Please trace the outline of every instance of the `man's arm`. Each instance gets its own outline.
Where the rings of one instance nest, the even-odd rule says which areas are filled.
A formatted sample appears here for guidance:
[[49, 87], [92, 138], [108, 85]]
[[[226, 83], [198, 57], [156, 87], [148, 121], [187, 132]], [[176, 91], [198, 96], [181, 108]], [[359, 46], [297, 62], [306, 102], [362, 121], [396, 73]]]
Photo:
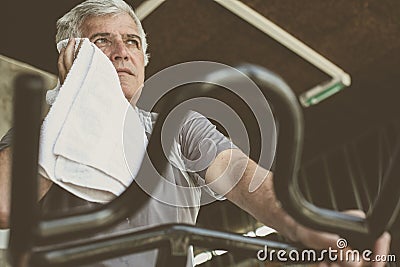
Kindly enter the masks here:
[[[273, 174], [257, 165], [238, 149], [234, 149], [221, 152], [206, 172], [206, 184], [214, 182], [210, 187], [215, 191], [222, 194], [228, 191], [227, 188], [233, 188], [224, 196], [229, 200], [241, 208], [249, 213], [258, 220], [271, 227], [286, 236], [293, 241], [297, 241], [296, 234], [296, 224], [293, 219], [283, 211], [276, 198], [273, 187]], [[265, 180], [255, 192], [250, 192], [249, 188], [250, 182], [255, 176]]]
[[[10, 201], [11, 189], [11, 172], [12, 152], [11, 147], [9, 147], [0, 151], [0, 229], [9, 228]], [[53, 183], [50, 180], [46, 179], [39, 175], [38, 179], [39, 179], [38, 183], [39, 189], [38, 196], [39, 200], [47, 193]]]
[[[221, 152], [207, 170], [205, 179], [208, 184], [214, 182], [211, 188], [219, 193], [227, 192], [227, 188], [232, 188], [229, 192], [225, 194], [226, 198], [241, 208], [249, 213], [261, 222], [273, 228], [291, 240], [296, 242], [300, 242], [309, 247], [317, 249], [322, 249], [330, 247], [335, 248], [339, 236], [334, 234], [317, 231], [305, 227], [298, 223], [280, 207], [279, 202], [276, 198], [273, 185], [273, 174], [259, 166], [238, 149], [233, 149]], [[390, 234], [384, 233], [377, 241], [374, 248], [374, 254], [385, 255], [389, 252], [390, 240]], [[252, 192], [249, 189], [250, 182], [254, 177], [258, 182], [265, 178], [260, 186]], [[372, 266], [384, 266], [383, 262], [375, 262]]]

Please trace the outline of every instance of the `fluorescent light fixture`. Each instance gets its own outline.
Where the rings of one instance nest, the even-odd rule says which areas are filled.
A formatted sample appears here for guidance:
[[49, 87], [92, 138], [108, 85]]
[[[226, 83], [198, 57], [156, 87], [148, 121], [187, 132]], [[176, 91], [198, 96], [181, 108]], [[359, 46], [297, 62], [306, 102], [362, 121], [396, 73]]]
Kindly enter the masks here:
[[325, 73], [332, 77], [331, 81], [320, 84], [303, 93], [300, 97], [300, 101], [304, 107], [316, 104], [325, 99], [338, 92], [351, 84], [351, 76], [337, 66], [315, 51], [266, 18], [256, 11], [238, 0], [213, 0], [261, 31], [265, 33], [272, 38], [307, 61], [311, 64]]

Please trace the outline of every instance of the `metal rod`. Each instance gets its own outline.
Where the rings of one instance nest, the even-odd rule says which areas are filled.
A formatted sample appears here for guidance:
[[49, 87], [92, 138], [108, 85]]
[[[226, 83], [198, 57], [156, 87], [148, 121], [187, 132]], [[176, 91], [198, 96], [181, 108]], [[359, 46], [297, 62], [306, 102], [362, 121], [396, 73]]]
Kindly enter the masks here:
[[39, 142], [41, 119], [42, 102], [44, 95], [44, 83], [42, 78], [38, 75], [26, 74], [18, 76], [15, 82], [14, 126], [13, 147], [12, 178], [11, 209], [10, 222], [11, 227], [9, 248], [12, 264], [19, 265], [21, 260], [31, 249], [34, 243], [34, 235], [32, 234], [35, 230], [38, 218], [38, 204], [37, 206], [38, 195], [37, 191], [38, 187], [37, 183]]
[[[285, 243], [266, 240], [262, 238], [255, 238], [245, 237], [241, 235], [218, 231], [200, 228], [192, 225], [176, 224], [169, 224], [138, 231], [131, 231], [107, 237], [98, 238], [93, 240], [86, 240], [71, 244], [66, 244], [55, 247], [48, 247], [41, 249], [37, 249], [33, 255], [31, 262], [33, 266], [52, 267], [73, 266], [77, 264], [86, 264], [96, 262], [110, 258], [116, 257], [161, 247], [165, 249], [182, 239], [187, 238], [190, 244], [196, 245], [202, 247], [218, 247], [230, 250], [251, 253], [256, 257], [258, 251], [266, 246], [271, 249], [280, 249], [289, 251], [296, 249], [301, 252], [301, 249]], [[182, 256], [179, 260], [183, 260]]]
[[135, 12], [138, 17], [141, 21], [143, 20], [149, 15], [163, 3], [166, 1], [164, 0], [146, 0], [148, 1], [144, 1], [138, 8], [136, 8]]

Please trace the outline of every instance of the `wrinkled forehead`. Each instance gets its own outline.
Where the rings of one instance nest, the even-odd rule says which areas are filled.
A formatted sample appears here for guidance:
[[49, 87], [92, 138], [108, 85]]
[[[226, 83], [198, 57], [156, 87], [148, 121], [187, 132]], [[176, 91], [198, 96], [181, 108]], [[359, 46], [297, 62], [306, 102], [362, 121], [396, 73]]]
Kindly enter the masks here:
[[90, 16], [85, 19], [80, 26], [79, 30], [80, 30], [82, 37], [89, 37], [96, 33], [100, 33], [123, 34], [125, 35], [130, 34], [139, 35], [138, 28], [133, 18], [129, 14], [125, 13], [121, 13], [117, 14], [110, 14], [98, 16]]

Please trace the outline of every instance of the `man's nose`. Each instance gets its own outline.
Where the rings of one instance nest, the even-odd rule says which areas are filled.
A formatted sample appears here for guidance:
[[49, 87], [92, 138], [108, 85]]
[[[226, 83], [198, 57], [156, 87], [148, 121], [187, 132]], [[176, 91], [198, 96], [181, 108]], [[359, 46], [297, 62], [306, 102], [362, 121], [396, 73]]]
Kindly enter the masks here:
[[121, 40], [117, 40], [119, 41], [114, 41], [112, 45], [112, 49], [111, 60], [113, 61], [124, 60], [128, 60], [128, 52], [124, 42]]

